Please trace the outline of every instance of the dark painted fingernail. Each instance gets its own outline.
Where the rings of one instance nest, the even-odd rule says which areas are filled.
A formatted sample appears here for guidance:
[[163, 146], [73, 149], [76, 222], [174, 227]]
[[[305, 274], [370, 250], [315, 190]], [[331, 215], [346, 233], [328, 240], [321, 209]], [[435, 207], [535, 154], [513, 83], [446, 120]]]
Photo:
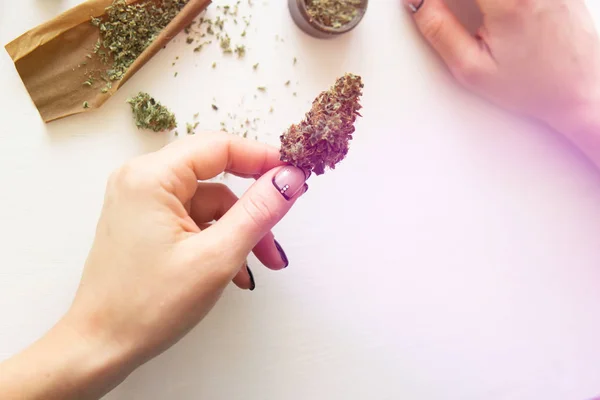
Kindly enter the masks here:
[[300, 192], [307, 178], [304, 170], [293, 166], [287, 166], [280, 170], [273, 178], [272, 183], [284, 198], [289, 201]]
[[310, 185], [306, 184], [305, 183], [304, 188], [303, 194], [307, 192], [309, 188], [309, 186]]
[[274, 243], [280, 255], [283, 262], [284, 262], [284, 267], [282, 268], [287, 268], [289, 265], [289, 261], [286, 254], [285, 253], [281, 246], [277, 241], [278, 240], [274, 240]]
[[250, 286], [249, 290], [252, 291], [254, 291], [256, 287], [256, 285], [254, 277], [252, 272], [248, 265], [246, 265], [247, 270], [250, 278]]
[[423, 5], [425, 0], [404, 0], [405, 5], [409, 8], [409, 10], [413, 12], [414, 13], [418, 12], [419, 10]]

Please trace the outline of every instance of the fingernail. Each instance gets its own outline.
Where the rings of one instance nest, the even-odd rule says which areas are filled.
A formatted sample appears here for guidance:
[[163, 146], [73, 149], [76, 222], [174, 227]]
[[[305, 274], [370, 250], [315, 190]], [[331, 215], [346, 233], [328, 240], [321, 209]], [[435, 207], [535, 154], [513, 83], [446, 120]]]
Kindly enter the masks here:
[[286, 200], [290, 200], [297, 194], [298, 194], [303, 187], [307, 178], [306, 174], [302, 169], [291, 166], [286, 166], [276, 174], [272, 180], [273, 184]]
[[282, 268], [287, 268], [289, 265], [289, 261], [286, 254], [285, 253], [281, 246], [277, 241], [278, 240], [274, 240], [274, 243], [280, 255], [283, 262], [284, 262], [284, 267]]
[[254, 277], [252, 272], [248, 265], [246, 265], [247, 270], [250, 278], [250, 286], [249, 290], [252, 291], [254, 291], [256, 287], [256, 285]]
[[404, 0], [404, 4], [414, 13], [416, 13], [423, 5], [425, 0]]
[[305, 183], [304, 186], [304, 190], [303, 194], [307, 192], [309, 188], [309, 185]]

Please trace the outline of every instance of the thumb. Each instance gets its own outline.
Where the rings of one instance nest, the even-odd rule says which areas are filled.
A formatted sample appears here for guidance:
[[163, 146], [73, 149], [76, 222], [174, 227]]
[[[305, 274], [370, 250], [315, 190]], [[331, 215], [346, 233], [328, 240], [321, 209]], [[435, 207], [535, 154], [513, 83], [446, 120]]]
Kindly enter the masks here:
[[217, 235], [222, 239], [229, 242], [229, 248], [240, 256], [246, 257], [263, 237], [282, 219], [301, 195], [305, 193], [308, 187], [305, 183], [311, 173], [290, 165], [273, 169], [259, 178], [241, 198], [231, 208], [223, 217], [210, 228], [211, 234]]

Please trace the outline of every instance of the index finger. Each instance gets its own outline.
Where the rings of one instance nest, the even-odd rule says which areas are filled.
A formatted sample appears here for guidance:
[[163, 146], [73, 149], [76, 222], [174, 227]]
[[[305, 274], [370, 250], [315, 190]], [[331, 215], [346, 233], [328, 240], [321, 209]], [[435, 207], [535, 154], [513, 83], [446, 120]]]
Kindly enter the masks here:
[[156, 156], [175, 173], [177, 180], [183, 184], [182, 193], [176, 193], [182, 202], [190, 199], [195, 191], [199, 180], [208, 180], [224, 172], [242, 176], [252, 176], [261, 175], [274, 168], [284, 164], [280, 159], [279, 150], [274, 147], [226, 133], [216, 132], [212, 133], [202, 133], [175, 141], [157, 152]]

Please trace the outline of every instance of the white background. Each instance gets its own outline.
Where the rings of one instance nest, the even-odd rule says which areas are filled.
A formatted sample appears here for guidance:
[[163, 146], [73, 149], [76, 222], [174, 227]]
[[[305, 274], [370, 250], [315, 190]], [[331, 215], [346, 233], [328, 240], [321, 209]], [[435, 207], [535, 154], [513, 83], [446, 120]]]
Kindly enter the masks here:
[[[254, 293], [231, 289], [203, 323], [172, 349], [138, 370], [107, 399], [303, 400], [307, 399], [514, 400], [584, 400], [600, 394], [600, 175], [580, 154], [558, 136], [513, 119], [461, 93], [415, 31], [407, 14], [397, 0], [373, 0], [364, 21], [354, 32], [334, 41], [321, 41], [302, 34], [291, 20], [284, 0], [256, 1], [246, 44], [249, 52], [244, 60], [223, 57], [215, 45], [196, 54], [180, 35], [100, 109], [46, 125], [41, 121], [6, 52], [0, 53], [0, 360], [10, 356], [41, 336], [69, 307], [93, 236], [108, 173], [127, 159], [159, 148], [175, 137], [136, 130], [125, 100], [139, 90], [146, 90], [175, 111], [182, 126], [198, 111], [201, 129], [217, 129], [227, 113], [261, 115], [257, 139], [277, 146], [278, 136], [289, 124], [300, 121], [311, 100], [345, 71], [361, 74], [365, 82], [364, 111], [348, 158], [334, 172], [310, 179], [311, 190], [274, 232], [292, 261], [286, 272], [274, 273], [252, 263], [258, 286]], [[77, 0], [0, 1], [0, 40], [2, 44], [76, 4]], [[225, 178], [240, 194], [247, 183]], [[253, 97], [259, 84], [267, 86], [267, 93]], [[600, 21], [600, 4], [589, 4]], [[221, 108], [217, 114], [209, 106], [214, 100]], [[250, 65], [261, 62], [255, 73]]]

